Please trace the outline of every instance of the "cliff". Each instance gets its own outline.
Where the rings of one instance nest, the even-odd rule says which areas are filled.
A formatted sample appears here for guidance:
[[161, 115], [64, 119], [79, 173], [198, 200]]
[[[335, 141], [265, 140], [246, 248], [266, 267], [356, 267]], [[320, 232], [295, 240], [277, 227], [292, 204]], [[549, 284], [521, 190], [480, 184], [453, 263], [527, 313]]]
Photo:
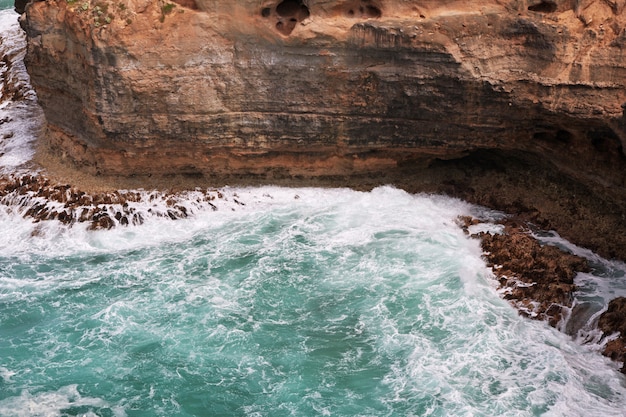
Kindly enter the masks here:
[[305, 181], [341, 185], [393, 182], [412, 191], [442, 191], [483, 204], [523, 214], [542, 227], [554, 227], [569, 238], [607, 256], [626, 259], [626, 160], [623, 149], [626, 142], [626, 21], [624, 0], [488, 0], [469, 2], [454, 0], [252, 0], [238, 1], [180, 0], [176, 3], [159, 0], [50, 0], [26, 4], [21, 23], [28, 37], [27, 67], [48, 123], [43, 153], [51, 154], [89, 174], [100, 177], [153, 178], [165, 175], [182, 175], [199, 184], [226, 181]]

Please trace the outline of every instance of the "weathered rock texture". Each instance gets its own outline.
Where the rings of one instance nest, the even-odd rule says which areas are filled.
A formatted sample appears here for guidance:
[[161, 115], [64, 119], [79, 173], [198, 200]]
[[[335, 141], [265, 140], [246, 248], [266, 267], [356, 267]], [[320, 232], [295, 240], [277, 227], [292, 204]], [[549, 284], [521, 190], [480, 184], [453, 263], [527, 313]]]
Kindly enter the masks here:
[[502, 234], [479, 233], [479, 236], [487, 264], [493, 271], [499, 282], [504, 298], [508, 300], [525, 316], [548, 321], [553, 327], [557, 327], [563, 319], [563, 309], [572, 307], [576, 288], [574, 281], [577, 272], [590, 272], [586, 259], [565, 252], [554, 246], [542, 245], [533, 237], [525, 226], [513, 219], [506, 219], [503, 223], [504, 229]]
[[626, 373], [626, 297], [618, 297], [609, 303], [607, 311], [603, 313], [599, 319], [598, 327], [604, 332], [604, 336], [611, 336], [617, 333], [617, 337], [607, 343], [603, 352], [607, 356], [617, 361], [624, 362], [620, 372]]
[[626, 259], [626, 164], [623, 150], [626, 139], [626, 21], [624, 0], [486, 0], [482, 1], [436, 0], [181, 0], [171, 4], [162, 0], [50, 0], [27, 4], [21, 23], [29, 38], [26, 62], [48, 122], [46, 149], [94, 176], [151, 176], [180, 173], [210, 182], [219, 179], [255, 178], [261, 181], [316, 178], [341, 186], [344, 178], [361, 178], [363, 182], [391, 181], [411, 190], [443, 191], [491, 206], [523, 212], [543, 226], [555, 227], [565, 236], [609, 256]]

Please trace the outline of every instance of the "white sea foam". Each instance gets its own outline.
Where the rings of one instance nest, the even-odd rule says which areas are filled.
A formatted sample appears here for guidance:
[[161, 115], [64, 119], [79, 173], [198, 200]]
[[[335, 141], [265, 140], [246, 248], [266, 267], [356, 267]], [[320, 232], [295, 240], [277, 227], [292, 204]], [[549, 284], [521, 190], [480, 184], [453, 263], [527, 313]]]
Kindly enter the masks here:
[[[35, 100], [36, 96], [30, 85], [30, 81], [29, 76], [24, 66], [23, 61], [26, 43], [25, 35], [18, 23], [18, 19], [19, 15], [13, 10], [0, 10], [0, 54], [4, 57], [6, 61], [10, 61], [11, 69], [3, 74], [2, 81], [15, 87], [11, 90], [18, 90], [19, 96], [25, 100]], [[11, 97], [0, 97], [0, 105], [4, 105], [13, 98]]]
[[609, 271], [623, 275], [626, 270], [626, 264], [620, 261], [609, 261], [603, 258], [592, 251], [578, 246], [564, 239], [555, 231], [546, 231], [548, 232], [536, 233], [532, 233], [533, 236], [541, 242], [562, 248], [574, 254], [585, 258], [593, 262], [596, 262], [601, 264]]
[[607, 308], [610, 301], [618, 297], [626, 297], [626, 264], [620, 261], [604, 259], [592, 251], [578, 246], [562, 238], [554, 231], [532, 234], [536, 239], [545, 244], [553, 245], [588, 260], [592, 269], [590, 273], [582, 272], [577, 274], [574, 280], [577, 290], [574, 295], [574, 302], [572, 308], [565, 311], [564, 319], [558, 328], [575, 337], [579, 343], [588, 344], [593, 349], [600, 352], [609, 339], [603, 338], [603, 334], [597, 327], [597, 322], [600, 316]]
[[[12, 86], [7, 90], [15, 92], [15, 96], [8, 97], [0, 96], [0, 174], [26, 172], [34, 153], [34, 140], [40, 136], [44, 125], [43, 113], [36, 100], [36, 95], [30, 84], [30, 79], [23, 62], [26, 44], [25, 35], [18, 23], [18, 14], [11, 10], [0, 10], [0, 56], [11, 64], [7, 67], [4, 63], [0, 70], [0, 82]], [[0, 85], [0, 92], [4, 90]], [[13, 101], [17, 97], [19, 101]]]
[[11, 378], [17, 373], [15, 372], [10, 370], [5, 367], [0, 367], [0, 376], [5, 383], [7, 384], [11, 382]]
[[[398, 228], [405, 227], [407, 217], [412, 219], [416, 228], [429, 226], [435, 229], [453, 224], [454, 215], [459, 212], [468, 212], [471, 206], [458, 200], [451, 200], [450, 208], [445, 210], [426, 203], [423, 209], [430, 214], [436, 212], [439, 219], [434, 224], [432, 219], [421, 220], [418, 212], [405, 206], [407, 202], [413, 201], [416, 197], [389, 187], [384, 187], [374, 190], [376, 202], [362, 193], [340, 190], [308, 188], [294, 189], [268, 186], [257, 188], [225, 188], [214, 191], [223, 197], [204, 202], [204, 193], [190, 192], [177, 196], [177, 205], [181, 206], [194, 218], [171, 221], [166, 212], [171, 209], [168, 195], [140, 191], [141, 201], [126, 204], [145, 220], [141, 227], [119, 227], [106, 231], [87, 231], [88, 225], [77, 223], [67, 226], [55, 221], [34, 222], [27, 217], [22, 219], [30, 206], [9, 205], [0, 211], [0, 221], [13, 231], [4, 241], [0, 241], [0, 253], [9, 256], [21, 253], [66, 253], [85, 251], [127, 250], [138, 245], [156, 245], [169, 241], [184, 241], [208, 226], [212, 227], [234, 221], [244, 213], [263, 213], [274, 207], [292, 207], [292, 211], [306, 207], [307, 217], [296, 222], [295, 227], [320, 227], [320, 223], [314, 220], [318, 215], [316, 209], [326, 204], [331, 200], [339, 213], [336, 219], [347, 224], [365, 216], [371, 211], [394, 210], [385, 206], [386, 193], [401, 193], [404, 207], [399, 205], [395, 217]], [[347, 244], [355, 240], [371, 238], [379, 225], [372, 223], [368, 229], [347, 228], [327, 244], [338, 245], [344, 239]], [[104, 204], [100, 206], [107, 211], [112, 219], [123, 206], [114, 204]], [[46, 202], [51, 210], [63, 211], [63, 204], [56, 202]], [[378, 216], [369, 216], [373, 222], [381, 222]], [[87, 207], [77, 207], [77, 213]], [[354, 232], [367, 235], [354, 236]], [[431, 232], [422, 231], [426, 236]], [[428, 203], [429, 198], [421, 198]]]
[[115, 417], [126, 417], [126, 413], [122, 407], [112, 407], [105, 401], [99, 398], [85, 397], [81, 396], [76, 385], [70, 385], [61, 388], [56, 391], [50, 391], [34, 393], [25, 390], [19, 395], [0, 400], [0, 415], [4, 417], [60, 417], [66, 415], [66, 409], [83, 407], [89, 410], [81, 412], [81, 416], [92, 417], [102, 414], [95, 412], [102, 409], [106, 409], [111, 411]]
[[[345, 416], [327, 399], [331, 392], [341, 392], [341, 402], [356, 407], [373, 397], [381, 401], [363, 414], [411, 414], [404, 404], [428, 404], [417, 415], [551, 415], [555, 416], [620, 415], [625, 393], [614, 363], [543, 324], [527, 321], [496, 295], [476, 240], [467, 238], [455, 224], [456, 216], [471, 214], [473, 207], [458, 200], [411, 195], [387, 186], [365, 193], [348, 190], [264, 188], [224, 189], [224, 207], [197, 211], [192, 218], [175, 221], [154, 217], [139, 225], [94, 232], [49, 221], [33, 238], [28, 235], [32, 223], [7, 212], [0, 228], [24, 228], [23, 239], [40, 242], [34, 248], [17, 240], [1, 249], [0, 253], [51, 266], [55, 272], [38, 272], [20, 283], [4, 279], [6, 301], [20, 292], [34, 301], [50, 292], [61, 305], [45, 314], [64, 314], [46, 334], [50, 364], [74, 348], [64, 340], [68, 321], [80, 335], [78, 346], [86, 351], [119, 352], [113, 357], [103, 356], [122, 382], [142, 370], [150, 369], [144, 397], [163, 406], [162, 416], [177, 410], [176, 389], [189, 380], [208, 387], [234, 386], [237, 390], [254, 389], [263, 399], [284, 398], [285, 402], [271, 406], [299, 414], [305, 409]], [[304, 367], [308, 359], [338, 356], [312, 374]], [[366, 375], [390, 360], [390, 366], [378, 386]], [[268, 415], [267, 408], [258, 404], [246, 404], [249, 415]], [[122, 394], [140, 403], [141, 395], [126, 387]], [[79, 361], [88, 368], [105, 359], [96, 356], [90, 361]], [[104, 367], [95, 367], [96, 375], [108, 375]], [[92, 287], [104, 292], [91, 299]], [[346, 379], [349, 389], [340, 386]]]

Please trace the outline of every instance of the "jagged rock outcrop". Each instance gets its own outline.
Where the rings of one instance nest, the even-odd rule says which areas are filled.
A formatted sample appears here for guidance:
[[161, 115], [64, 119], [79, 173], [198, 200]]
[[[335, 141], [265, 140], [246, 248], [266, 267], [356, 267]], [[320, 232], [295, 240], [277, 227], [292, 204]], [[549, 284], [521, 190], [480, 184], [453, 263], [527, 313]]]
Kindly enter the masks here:
[[[6, 204], [25, 217], [37, 222], [55, 220], [67, 225], [78, 223], [88, 223], [91, 230], [100, 229], [110, 229], [116, 226], [138, 225], [143, 223], [146, 217], [166, 217], [173, 220], [185, 218], [199, 210], [205, 209], [218, 210], [213, 202], [224, 197], [223, 193], [217, 189], [207, 190], [198, 189], [191, 192], [165, 194], [157, 192], [133, 191], [93, 192], [87, 193], [67, 184], [55, 184], [42, 175], [25, 174], [20, 176], [0, 176], [0, 204]], [[246, 205], [237, 200], [233, 199], [236, 205]]]
[[[446, 192], [498, 208], [521, 209], [543, 226], [556, 227], [565, 236], [609, 256], [626, 259], [626, 191], [626, 160], [623, 150], [626, 139], [626, 20], [623, 0], [486, 0], [478, 2], [422, 0], [254, 0], [236, 1], [182, 0], [172, 3], [162, 0], [51, 0], [27, 4], [21, 21], [29, 40], [26, 62], [48, 122], [46, 150], [93, 175], [151, 176], [181, 174], [205, 181], [243, 178], [276, 181], [284, 179], [325, 178], [336, 185], [348, 184], [346, 177], [398, 183], [408, 189]], [[575, 237], [581, 226], [586, 236]]]
[[[572, 307], [576, 289], [574, 278], [578, 272], [589, 272], [590, 268], [586, 259], [566, 252], [554, 246], [542, 245], [531, 235], [528, 225], [513, 218], [505, 218], [499, 222], [503, 227], [502, 233], [491, 233], [481, 232], [471, 236], [480, 239], [485, 259], [498, 281], [500, 290], [504, 298], [517, 308], [524, 316], [547, 321], [551, 326], [556, 327], [561, 324], [563, 317], [563, 309]], [[458, 219], [461, 226], [469, 235], [469, 226], [480, 223], [477, 219], [466, 217]]]
[[611, 300], [606, 311], [600, 316], [598, 326], [604, 333], [604, 337], [610, 337], [617, 333], [617, 337], [609, 341], [606, 345], [603, 354], [616, 361], [624, 362], [622, 367], [621, 372], [626, 374], [626, 297], [620, 297]]

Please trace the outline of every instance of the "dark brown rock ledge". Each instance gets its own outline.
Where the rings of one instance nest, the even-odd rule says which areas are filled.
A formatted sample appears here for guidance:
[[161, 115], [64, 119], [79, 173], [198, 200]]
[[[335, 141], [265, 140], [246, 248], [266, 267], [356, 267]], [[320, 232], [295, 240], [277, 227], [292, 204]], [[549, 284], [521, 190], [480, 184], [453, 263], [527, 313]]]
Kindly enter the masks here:
[[[589, 272], [589, 266], [584, 258], [567, 253], [554, 246], [542, 245], [531, 235], [527, 224], [516, 219], [508, 217], [500, 222], [503, 227], [502, 233], [489, 233], [481, 232], [472, 236], [480, 239], [486, 262], [498, 280], [503, 297], [511, 302], [524, 316], [546, 321], [555, 328], [563, 318], [563, 308], [571, 308], [575, 289], [574, 278], [578, 272]], [[462, 227], [467, 231], [470, 224], [479, 222], [470, 218], [462, 218]]]
[[68, 184], [57, 184], [39, 173], [15, 176], [0, 176], [0, 204], [5, 204], [11, 209], [36, 222], [55, 220], [67, 225], [79, 223], [87, 223], [90, 230], [109, 229], [113, 227], [142, 224], [147, 216], [164, 217], [174, 220], [188, 217], [195, 211], [202, 209], [218, 210], [214, 202], [224, 198], [222, 193], [215, 189], [196, 189], [190, 199], [190, 193], [171, 193], [135, 191], [91, 192], [82, 191]]
[[[522, 219], [509, 216], [498, 222], [502, 227], [502, 233], [492, 233], [480, 232], [471, 236], [480, 239], [484, 257], [499, 284], [499, 291], [523, 316], [548, 322], [551, 326], [560, 328], [566, 315], [576, 313], [572, 309], [576, 287], [574, 279], [578, 272], [590, 272], [590, 268], [586, 259], [566, 252], [555, 246], [543, 245], [531, 234], [531, 225]], [[626, 297], [619, 297], [610, 301], [606, 312], [600, 316], [597, 326], [603, 332], [602, 337], [604, 344], [603, 354], [618, 362], [625, 362], [621, 369], [622, 374], [626, 372]], [[469, 234], [469, 227], [482, 222], [470, 217], [461, 217], [458, 224]]]

